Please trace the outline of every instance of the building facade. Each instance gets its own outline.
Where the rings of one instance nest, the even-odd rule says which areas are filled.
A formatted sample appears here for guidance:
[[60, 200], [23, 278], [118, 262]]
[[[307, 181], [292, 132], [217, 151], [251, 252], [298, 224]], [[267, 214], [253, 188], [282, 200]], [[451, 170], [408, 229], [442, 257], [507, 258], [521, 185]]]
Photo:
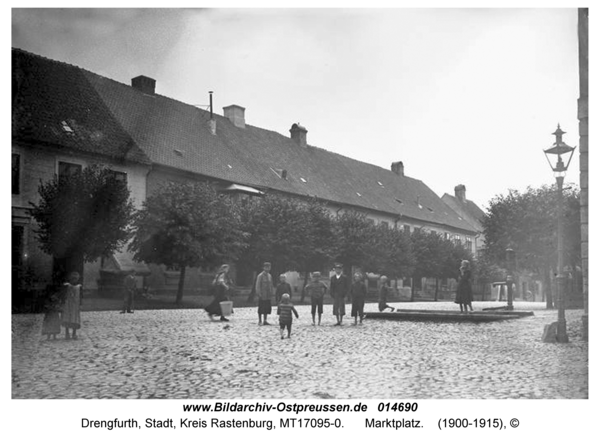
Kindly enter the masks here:
[[[137, 207], [167, 181], [210, 181], [223, 191], [241, 196], [259, 196], [265, 193], [276, 193], [299, 198], [316, 198], [326, 203], [333, 213], [348, 209], [362, 212], [375, 223], [411, 231], [417, 228], [438, 233], [476, 248], [479, 231], [439, 197], [421, 180], [406, 175], [402, 161], [393, 162], [388, 169], [355, 160], [309, 144], [306, 128], [297, 123], [292, 124], [288, 135], [250, 125], [246, 121], [246, 109], [239, 105], [225, 106], [221, 115], [157, 94], [155, 80], [145, 76], [134, 77], [130, 84], [123, 84], [65, 63], [51, 60], [13, 48], [13, 155], [13, 180], [17, 174], [22, 193], [13, 195], [13, 226], [23, 224], [23, 231], [13, 231], [13, 238], [21, 233], [20, 245], [12, 247], [16, 265], [23, 264], [23, 257], [35, 254], [40, 260], [27, 211], [28, 202], [35, 202], [38, 181], [51, 178], [63, 169], [100, 162], [125, 175]], [[86, 273], [86, 286], [93, 289], [97, 284], [102, 262], [108, 270], [128, 263], [132, 257], [124, 252], [111, 261], [99, 262]], [[178, 273], [162, 267], [151, 267], [152, 274], [146, 279], [158, 289], [168, 288]], [[194, 288], [200, 283], [198, 270], [189, 270], [188, 288]], [[46, 268], [34, 271], [44, 277], [48, 270], [46, 257]]]

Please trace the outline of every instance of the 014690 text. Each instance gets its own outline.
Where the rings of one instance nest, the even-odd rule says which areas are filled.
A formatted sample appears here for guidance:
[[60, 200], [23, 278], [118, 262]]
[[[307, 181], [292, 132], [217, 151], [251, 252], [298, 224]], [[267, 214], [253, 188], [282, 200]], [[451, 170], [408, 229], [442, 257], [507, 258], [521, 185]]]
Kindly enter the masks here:
[[398, 412], [416, 412], [418, 408], [418, 403], [414, 402], [386, 403], [378, 403], [378, 412], [387, 412], [391, 411]]

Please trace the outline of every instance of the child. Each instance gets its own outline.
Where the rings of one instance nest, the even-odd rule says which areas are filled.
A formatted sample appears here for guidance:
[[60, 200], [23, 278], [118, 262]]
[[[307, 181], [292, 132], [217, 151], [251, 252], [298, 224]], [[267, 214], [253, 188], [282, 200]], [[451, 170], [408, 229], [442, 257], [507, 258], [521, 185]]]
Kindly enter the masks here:
[[379, 302], [378, 307], [380, 312], [383, 312], [385, 309], [390, 308], [392, 312], [396, 309], [387, 304], [387, 299], [390, 288], [387, 284], [389, 279], [385, 276], [381, 276], [380, 280], [381, 284], [379, 294]]
[[285, 274], [281, 274], [279, 277], [279, 283], [276, 288], [275, 294], [276, 298], [276, 303], [280, 302], [283, 295], [283, 294], [287, 294], [290, 296], [290, 300], [291, 300], [292, 292], [291, 286], [290, 284], [286, 282], [286, 278]]
[[287, 328], [287, 338], [290, 338], [291, 334], [292, 320], [292, 311], [296, 317], [296, 318], [300, 318], [298, 314], [292, 303], [290, 303], [290, 296], [287, 294], [283, 294], [281, 302], [278, 306], [277, 311], [278, 316], [279, 314], [280, 329], [281, 339], [285, 338], [284, 337], [284, 329]]
[[[65, 300], [61, 320], [66, 332], [65, 337], [67, 339], [77, 339], [76, 331], [80, 328], [81, 324], [80, 315], [81, 298], [83, 293], [81, 284], [79, 284], [80, 276], [78, 272], [72, 272], [69, 277], [69, 282], [63, 284], [64, 294]], [[69, 329], [72, 329], [72, 337], [69, 333]]]
[[312, 272], [311, 275], [310, 283], [306, 284], [305, 291], [311, 298], [311, 303], [312, 325], [315, 326], [315, 316], [318, 310], [318, 325], [321, 325], [321, 319], [323, 311], [323, 298], [327, 290], [327, 286], [322, 282], [320, 280], [321, 272]]
[[365, 285], [362, 274], [359, 272], [354, 273], [354, 281], [351, 287], [350, 294], [352, 299], [352, 303], [351, 316], [354, 317], [354, 325], [357, 325], [358, 318], [360, 318], [360, 324], [362, 325], [364, 314], [364, 308], [365, 300], [367, 293], [366, 285]]
[[46, 292], [45, 307], [45, 314], [42, 327], [42, 334], [47, 336], [47, 340], [53, 339], [56, 340], [56, 335], [61, 333], [61, 322], [60, 311], [62, 304], [60, 291], [56, 291], [55, 287], [49, 287]]

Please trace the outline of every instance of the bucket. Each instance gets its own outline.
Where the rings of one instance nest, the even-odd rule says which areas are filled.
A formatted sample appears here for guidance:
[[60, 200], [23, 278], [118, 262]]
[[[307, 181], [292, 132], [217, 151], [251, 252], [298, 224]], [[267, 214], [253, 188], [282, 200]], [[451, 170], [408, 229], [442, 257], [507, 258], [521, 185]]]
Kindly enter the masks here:
[[222, 301], [224, 302], [220, 302], [220, 306], [221, 310], [223, 316], [229, 316], [232, 314], [233, 302], [231, 301]]

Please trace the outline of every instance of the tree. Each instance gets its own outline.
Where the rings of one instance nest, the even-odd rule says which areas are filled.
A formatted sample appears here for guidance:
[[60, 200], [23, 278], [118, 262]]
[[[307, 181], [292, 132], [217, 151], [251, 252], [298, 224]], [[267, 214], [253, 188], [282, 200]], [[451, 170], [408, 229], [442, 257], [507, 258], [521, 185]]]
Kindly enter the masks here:
[[133, 226], [135, 234], [128, 250], [133, 251], [135, 260], [175, 267], [181, 271], [176, 298], [177, 305], [182, 304], [186, 267], [198, 267], [202, 265], [213, 265], [235, 259], [244, 248], [246, 237], [241, 225], [240, 213], [237, 205], [228, 197], [218, 194], [212, 185], [206, 183], [181, 183], [169, 182], [144, 202], [142, 209], [135, 214]]
[[385, 275], [392, 279], [396, 279], [410, 276], [414, 268], [415, 262], [410, 234], [399, 229], [378, 225], [375, 230], [376, 257], [374, 259], [375, 263], [374, 272]]
[[301, 293], [301, 301], [304, 301], [304, 287], [308, 281], [309, 273], [313, 271], [321, 270], [325, 264], [331, 261], [335, 244], [335, 237], [333, 225], [333, 219], [329, 211], [325, 205], [313, 198], [305, 205], [301, 213], [303, 218], [302, 222], [304, 226], [304, 238], [297, 255], [300, 266], [304, 274], [304, 282]]
[[129, 226], [134, 209], [126, 183], [117, 179], [113, 171], [98, 165], [93, 165], [71, 175], [58, 177], [46, 182], [41, 182], [38, 191], [41, 199], [37, 205], [32, 203], [32, 217], [39, 223], [36, 235], [42, 250], [54, 257], [53, 272], [54, 281], [62, 281], [68, 272], [77, 271], [83, 276], [83, 262], [92, 262], [103, 256], [108, 256], [120, 248], [129, 239]]
[[[305, 204], [297, 199], [273, 194], [269, 194], [261, 198], [250, 198], [242, 209], [242, 222], [244, 230], [248, 237], [248, 244], [240, 258], [240, 264], [258, 271], [264, 262], [269, 261], [272, 265], [271, 273], [274, 279], [278, 279], [278, 274], [301, 267], [301, 261], [304, 250], [308, 226], [303, 213], [305, 209]], [[248, 300], [254, 300], [254, 284]]]
[[352, 266], [361, 267], [364, 271], [371, 269], [377, 270], [377, 256], [376, 251], [377, 247], [376, 242], [377, 236], [375, 226], [367, 219], [366, 215], [355, 211], [345, 211], [334, 219], [334, 227], [336, 239], [336, 244], [334, 254], [335, 258], [347, 268], [351, 268]]
[[504, 282], [508, 272], [495, 262], [491, 260], [486, 251], [482, 251], [478, 256], [472, 271], [474, 277], [480, 286], [484, 286], [496, 282]]
[[[556, 271], [557, 255], [557, 186], [543, 186], [539, 188], [529, 188], [523, 194], [513, 189], [505, 196], [497, 196], [491, 201], [483, 221], [487, 257], [501, 267], [506, 267], [505, 250], [510, 247], [514, 250], [519, 267], [537, 273], [544, 284], [544, 290], [550, 292], [552, 273]], [[580, 253], [579, 190], [568, 185], [564, 190], [564, 235], [566, 257], [565, 261], [574, 268], [579, 263]], [[552, 294], [546, 294], [548, 309], [553, 307]]]
[[411, 239], [413, 251], [415, 258], [415, 263], [412, 275], [411, 301], [414, 300], [416, 281], [422, 278], [438, 278], [442, 269], [444, 260], [443, 255], [442, 248], [444, 244], [444, 240], [436, 233], [428, 232], [421, 229], [415, 229], [411, 235]]

